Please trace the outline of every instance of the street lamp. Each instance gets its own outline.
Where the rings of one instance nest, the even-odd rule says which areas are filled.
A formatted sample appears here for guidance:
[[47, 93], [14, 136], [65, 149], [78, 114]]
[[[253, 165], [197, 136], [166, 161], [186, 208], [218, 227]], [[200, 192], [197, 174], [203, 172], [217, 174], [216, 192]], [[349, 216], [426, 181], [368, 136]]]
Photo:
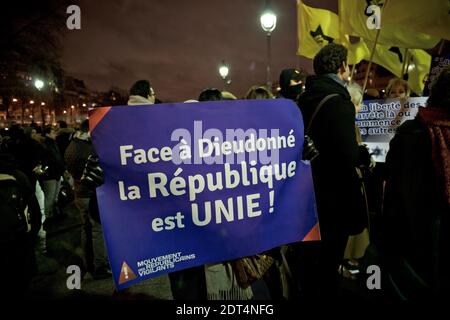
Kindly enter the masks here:
[[42, 80], [38, 79], [36, 79], [34, 83], [34, 86], [39, 90], [41, 90], [44, 86], [44, 82]]
[[260, 18], [261, 28], [266, 32], [267, 38], [267, 84], [268, 90], [271, 90], [272, 85], [271, 80], [271, 33], [275, 30], [276, 26], [277, 18], [276, 16], [270, 8], [269, 1], [266, 1], [266, 8]]
[[[40, 90], [44, 87], [44, 83], [41, 79], [37, 79], [34, 81], [34, 85], [38, 91], [42, 91]], [[45, 120], [44, 111], [42, 103], [41, 104], [40, 109], [42, 120], [42, 122], [43, 126], [45, 124]]]
[[224, 82], [224, 90], [226, 87], [226, 85], [231, 83], [231, 80], [229, 79], [227, 79], [227, 77], [229, 73], [229, 68], [227, 64], [226, 64], [224, 60], [222, 60], [222, 62], [220, 66], [219, 67], [219, 73]]
[[74, 123], [74, 119], [73, 114], [75, 107], [74, 105], [71, 105], [70, 110], [70, 116], [72, 125]]

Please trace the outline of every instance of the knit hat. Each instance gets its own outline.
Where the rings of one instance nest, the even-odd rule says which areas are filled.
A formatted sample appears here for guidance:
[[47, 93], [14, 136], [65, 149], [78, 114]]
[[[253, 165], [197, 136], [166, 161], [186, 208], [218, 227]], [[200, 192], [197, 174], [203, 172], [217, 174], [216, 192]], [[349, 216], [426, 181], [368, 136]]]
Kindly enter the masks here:
[[279, 82], [280, 87], [282, 91], [286, 89], [290, 86], [290, 80], [294, 80], [299, 81], [303, 78], [299, 70], [295, 69], [283, 69], [280, 75]]

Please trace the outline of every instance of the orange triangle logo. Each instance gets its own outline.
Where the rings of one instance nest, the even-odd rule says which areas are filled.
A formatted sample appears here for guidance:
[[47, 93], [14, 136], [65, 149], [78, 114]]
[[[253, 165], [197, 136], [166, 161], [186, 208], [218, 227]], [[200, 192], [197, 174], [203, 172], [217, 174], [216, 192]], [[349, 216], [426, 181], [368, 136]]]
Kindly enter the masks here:
[[120, 274], [119, 279], [119, 284], [123, 284], [124, 283], [132, 280], [136, 278], [136, 276], [130, 267], [129, 267], [125, 261], [124, 261], [122, 265]]

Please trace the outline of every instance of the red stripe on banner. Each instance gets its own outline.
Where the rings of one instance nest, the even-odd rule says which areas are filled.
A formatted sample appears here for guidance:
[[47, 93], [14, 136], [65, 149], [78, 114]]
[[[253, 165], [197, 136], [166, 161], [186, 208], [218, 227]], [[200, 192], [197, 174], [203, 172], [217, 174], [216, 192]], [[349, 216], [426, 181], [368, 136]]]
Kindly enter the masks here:
[[91, 133], [100, 122], [104, 116], [108, 113], [111, 108], [110, 106], [108, 107], [103, 107], [94, 109], [90, 112], [89, 117], [89, 125], [90, 131]]
[[303, 239], [303, 241], [312, 241], [321, 240], [320, 233], [319, 223], [316, 223], [316, 224]]

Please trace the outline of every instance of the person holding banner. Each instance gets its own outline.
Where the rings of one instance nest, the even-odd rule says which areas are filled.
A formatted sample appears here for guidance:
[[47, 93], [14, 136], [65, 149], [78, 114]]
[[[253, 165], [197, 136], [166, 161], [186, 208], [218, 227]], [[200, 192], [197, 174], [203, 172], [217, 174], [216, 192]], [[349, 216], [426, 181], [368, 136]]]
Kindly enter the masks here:
[[[235, 299], [252, 296], [251, 288], [244, 293], [233, 285], [234, 275], [232, 275], [233, 279], [229, 279], [229, 277], [223, 275], [227, 267], [221, 263], [216, 265], [208, 266], [199, 266], [179, 271], [169, 273], [170, 286], [174, 300], [207, 300], [208, 296], [208, 291], [207, 282], [209, 279], [210, 286], [212, 282], [215, 287], [220, 287], [222, 291], [226, 291], [232, 293]], [[218, 101], [223, 99], [222, 93], [217, 88], [205, 88], [200, 94], [198, 100], [201, 101]], [[213, 296], [217, 299], [220, 295], [215, 293], [210, 293], [210, 297]], [[216, 273], [216, 275], [210, 276], [208, 278], [207, 272]], [[213, 291], [219, 292], [219, 289]], [[223, 290], [224, 286], [227, 290]]]
[[256, 86], [252, 86], [248, 91], [245, 96], [245, 99], [273, 99], [273, 95], [272, 94], [269, 90], [262, 86], [260, 86], [254, 85]]
[[426, 108], [420, 108], [415, 119], [407, 121], [398, 128], [395, 136], [391, 141], [386, 161], [387, 177], [384, 202], [382, 255], [385, 269], [388, 270], [390, 283], [401, 299], [429, 298], [431, 296], [445, 296], [450, 288], [450, 277], [448, 272], [450, 268], [450, 73], [450, 66], [444, 68], [432, 85]]
[[155, 93], [148, 80], [140, 80], [136, 81], [130, 89], [130, 94], [129, 99], [127, 103], [129, 105], [141, 105], [154, 104], [156, 97]]
[[198, 101], [214, 101], [223, 100], [223, 98], [222, 94], [219, 89], [213, 88], [207, 88], [202, 91], [199, 96]]
[[81, 124], [80, 130], [75, 132], [70, 143], [65, 152], [65, 159], [68, 171], [72, 176], [74, 180], [75, 204], [80, 213], [82, 223], [81, 232], [81, 241], [83, 253], [83, 261], [86, 271], [90, 272], [95, 279], [100, 279], [112, 276], [108, 264], [108, 259], [104, 242], [102, 228], [100, 222], [93, 219], [92, 213], [89, 206], [91, 198], [96, 197], [95, 190], [95, 186], [89, 186], [82, 182], [83, 173], [88, 161], [89, 156], [94, 155], [95, 151], [90, 137], [88, 119]]
[[[360, 183], [354, 167], [361, 165], [369, 165], [370, 157], [366, 148], [357, 144], [355, 132], [355, 109], [345, 83], [350, 71], [347, 62], [347, 49], [342, 45], [331, 43], [321, 49], [314, 58], [313, 64], [316, 75], [307, 78], [305, 93], [300, 96], [298, 103], [303, 115], [305, 124], [311, 123], [309, 133], [319, 151], [319, 155], [312, 163], [313, 178], [322, 240], [318, 249], [318, 266], [309, 268], [313, 272], [319, 272], [315, 276], [316, 280], [303, 285], [303, 290], [324, 297], [331, 297], [337, 295], [338, 283], [338, 268], [342, 261], [349, 234], [359, 234], [364, 229], [355, 218], [360, 213], [361, 204]], [[307, 280], [313, 278], [308, 274]]]

